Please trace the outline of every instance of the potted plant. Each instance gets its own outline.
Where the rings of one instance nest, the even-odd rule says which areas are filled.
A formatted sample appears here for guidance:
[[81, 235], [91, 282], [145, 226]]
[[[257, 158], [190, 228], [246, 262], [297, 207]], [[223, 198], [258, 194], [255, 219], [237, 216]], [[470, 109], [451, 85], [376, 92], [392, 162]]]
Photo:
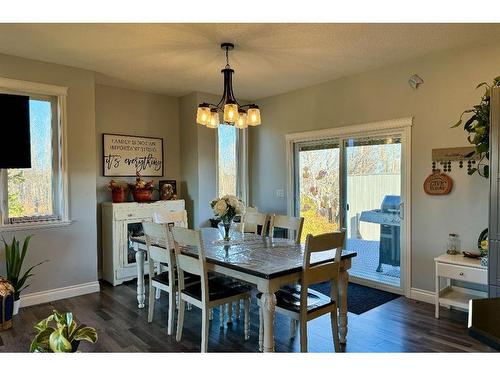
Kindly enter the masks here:
[[129, 184], [129, 187], [132, 193], [135, 202], [146, 202], [152, 200], [152, 193], [154, 189], [154, 182], [152, 181], [147, 182], [143, 180], [139, 172], [136, 172], [136, 180], [135, 184]]
[[116, 182], [113, 180], [111, 180], [108, 185], [108, 187], [112, 192], [112, 202], [115, 203], [121, 203], [125, 202], [126, 196], [127, 186], [125, 185], [121, 185]]
[[24, 285], [33, 274], [31, 272], [34, 268], [47, 261], [42, 262], [30, 267], [21, 277], [21, 270], [28, 248], [31, 237], [31, 235], [24, 238], [22, 249], [20, 247], [20, 242], [14, 237], [10, 246], [2, 236], [2, 239], [4, 243], [6, 264], [7, 278], [14, 288], [14, 316], [18, 313], [20, 302], [20, 294], [28, 285]]
[[469, 133], [467, 138], [469, 142], [474, 145], [474, 151], [466, 156], [470, 157], [475, 154], [479, 156], [479, 160], [476, 168], [472, 168], [467, 174], [471, 175], [477, 172], [481, 176], [487, 178], [489, 177], [489, 165], [485, 163], [489, 160], [489, 143], [490, 121], [490, 92], [492, 87], [500, 87], [500, 77], [496, 77], [491, 85], [485, 82], [478, 84], [475, 88], [485, 87], [485, 92], [479, 104], [474, 105], [472, 109], [465, 110], [461, 115], [459, 120], [452, 128], [460, 126], [463, 122], [463, 116], [466, 114], [472, 113], [471, 117], [464, 122], [464, 130]]
[[233, 220], [236, 215], [241, 215], [245, 213], [245, 207], [242, 201], [233, 195], [226, 195], [221, 198], [218, 198], [211, 201], [210, 205], [213, 210], [215, 217], [220, 219], [222, 223], [224, 230], [224, 241], [230, 241], [229, 233], [231, 225]]
[[[87, 341], [91, 343], [96, 343], [98, 339], [97, 331], [94, 328], [83, 325], [77, 325], [72, 313], [68, 312], [62, 314], [53, 309], [53, 314], [49, 315], [48, 317], [37, 323], [34, 327], [37, 332], [30, 345], [30, 352], [52, 352], [56, 353], [65, 352], [76, 352], [81, 341]], [[55, 327], [50, 325], [50, 322], [54, 322]]]

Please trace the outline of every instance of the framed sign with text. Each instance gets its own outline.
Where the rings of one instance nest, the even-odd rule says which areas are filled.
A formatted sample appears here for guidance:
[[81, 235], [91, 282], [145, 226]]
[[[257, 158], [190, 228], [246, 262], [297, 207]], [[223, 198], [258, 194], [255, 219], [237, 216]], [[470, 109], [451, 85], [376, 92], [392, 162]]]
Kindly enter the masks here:
[[437, 169], [430, 175], [425, 179], [423, 186], [425, 192], [430, 195], [446, 195], [450, 193], [452, 189], [453, 185], [453, 181], [449, 176]]
[[111, 177], [114, 176], [120, 176], [124, 177], [133, 176], [138, 172], [145, 177], [159, 177], [163, 176], [163, 138], [158, 138], [144, 137], [113, 134], [103, 134], [103, 175]]

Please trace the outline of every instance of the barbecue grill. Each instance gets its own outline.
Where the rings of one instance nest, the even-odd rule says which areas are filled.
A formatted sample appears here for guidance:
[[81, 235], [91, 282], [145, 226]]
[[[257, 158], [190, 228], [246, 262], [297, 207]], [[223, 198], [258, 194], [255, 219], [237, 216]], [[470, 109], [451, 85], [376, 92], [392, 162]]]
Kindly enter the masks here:
[[400, 266], [400, 223], [401, 219], [400, 214], [400, 196], [392, 195], [385, 195], [380, 209], [361, 212], [360, 221], [362, 221], [380, 224], [379, 262], [377, 272], [382, 272], [383, 270], [382, 265], [385, 264], [393, 266]]

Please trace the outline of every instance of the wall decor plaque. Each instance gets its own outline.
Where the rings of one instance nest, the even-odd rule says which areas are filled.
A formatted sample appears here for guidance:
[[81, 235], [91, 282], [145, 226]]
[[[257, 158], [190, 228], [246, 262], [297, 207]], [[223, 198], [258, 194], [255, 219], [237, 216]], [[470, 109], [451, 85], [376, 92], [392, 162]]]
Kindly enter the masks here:
[[154, 177], [163, 176], [163, 138], [156, 138], [124, 135], [112, 134], [103, 134], [103, 176], [120, 176], [124, 177], [131, 176], [136, 176], [137, 172], [146, 177]]
[[425, 192], [430, 195], [444, 195], [449, 194], [452, 189], [453, 185], [453, 181], [449, 176], [442, 172], [437, 168], [434, 172], [425, 179], [423, 186]]

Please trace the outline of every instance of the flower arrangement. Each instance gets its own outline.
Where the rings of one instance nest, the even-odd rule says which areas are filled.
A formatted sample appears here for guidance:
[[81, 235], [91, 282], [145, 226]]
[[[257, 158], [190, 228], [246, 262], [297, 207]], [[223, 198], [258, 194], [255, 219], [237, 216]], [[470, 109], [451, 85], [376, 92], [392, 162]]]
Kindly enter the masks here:
[[121, 203], [125, 201], [126, 196], [127, 186], [126, 185], [122, 185], [113, 180], [111, 180], [108, 185], [108, 188], [111, 190], [112, 194], [112, 199], [113, 203]]
[[142, 177], [138, 171], [136, 174], [136, 180], [135, 184], [130, 184], [128, 185], [133, 195], [134, 201], [139, 202], [144, 202], [152, 200], [152, 193], [154, 189], [154, 182], [152, 181], [146, 182]]
[[211, 201], [210, 205], [213, 210], [215, 217], [219, 218], [222, 222], [224, 226], [225, 233], [224, 240], [229, 241], [229, 232], [230, 226], [232, 221], [236, 215], [241, 215], [245, 213], [245, 206], [243, 202], [234, 195], [226, 195], [221, 198], [217, 198]]

